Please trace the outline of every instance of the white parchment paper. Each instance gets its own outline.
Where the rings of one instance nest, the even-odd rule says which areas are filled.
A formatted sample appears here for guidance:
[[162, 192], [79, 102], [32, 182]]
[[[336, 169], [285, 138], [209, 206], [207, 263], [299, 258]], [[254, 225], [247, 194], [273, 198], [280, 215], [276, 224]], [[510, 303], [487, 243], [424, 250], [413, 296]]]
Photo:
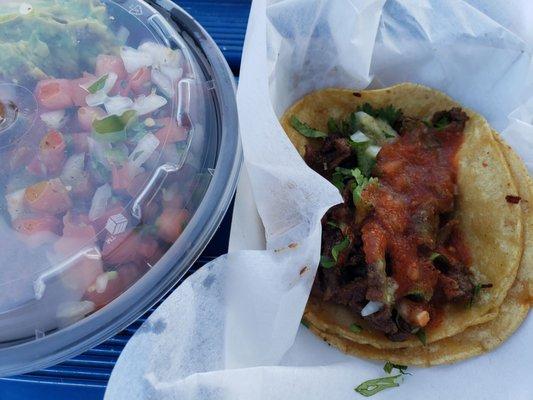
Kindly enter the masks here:
[[[315, 273], [320, 251], [320, 218], [327, 209], [341, 200], [335, 188], [305, 166], [278, 124], [278, 116], [299, 97], [313, 90], [331, 86], [361, 88], [386, 86], [403, 81], [421, 82], [446, 92], [466, 106], [481, 112], [522, 156], [533, 171], [533, 83], [531, 57], [533, 38], [533, 6], [526, 0], [503, 2], [488, 0], [255, 0], [252, 6], [242, 64], [238, 99], [245, 168], [232, 229], [232, 247], [257, 249], [232, 252], [212, 262], [190, 277], [158, 308], [127, 345], [115, 367], [105, 399], [351, 399], [361, 397], [352, 389], [364, 380], [384, 375], [380, 363], [349, 357], [324, 344], [299, 324]], [[532, 317], [528, 319], [514, 336], [494, 352], [450, 366], [414, 370], [400, 387], [379, 393], [375, 398], [388, 399], [530, 399], [533, 388], [528, 366], [533, 360], [533, 351], [529, 343], [533, 333]]]

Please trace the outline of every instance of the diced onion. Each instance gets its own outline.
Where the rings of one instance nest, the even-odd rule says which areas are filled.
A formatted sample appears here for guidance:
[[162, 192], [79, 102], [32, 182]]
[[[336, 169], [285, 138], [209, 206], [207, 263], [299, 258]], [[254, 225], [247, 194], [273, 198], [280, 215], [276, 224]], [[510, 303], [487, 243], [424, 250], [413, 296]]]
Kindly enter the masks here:
[[376, 158], [378, 154], [382, 147], [378, 146], [371, 145], [367, 147], [366, 152], [370, 157], [375, 158]]
[[64, 185], [67, 186], [67, 185], [76, 186], [84, 177], [85, 157], [85, 153], [78, 153], [68, 158], [65, 164], [61, 173], [60, 178]]
[[179, 51], [175, 51], [165, 46], [158, 44], [154, 42], [145, 42], [139, 46], [138, 50], [142, 52], [151, 56], [154, 64], [161, 66], [179, 66], [181, 53]]
[[151, 67], [154, 61], [152, 55], [147, 52], [138, 50], [130, 47], [124, 46], [121, 50], [121, 57], [124, 63], [125, 68], [128, 73], [132, 73], [138, 70], [143, 67]]
[[107, 208], [108, 201], [111, 199], [112, 193], [110, 185], [106, 183], [98, 188], [95, 192], [92, 201], [90, 210], [88, 215], [90, 221], [94, 221], [104, 214]]
[[58, 129], [62, 128], [65, 124], [67, 120], [65, 110], [58, 110], [56, 111], [52, 111], [41, 114], [40, 118], [48, 127], [54, 129]]
[[86, 97], [86, 102], [89, 107], [96, 107], [101, 105], [105, 103], [108, 99], [107, 93], [102, 90], [92, 94], [88, 94]]
[[373, 314], [377, 312], [383, 307], [383, 303], [374, 301], [369, 301], [366, 305], [361, 311], [361, 316], [365, 317], [369, 315]]
[[89, 136], [87, 139], [90, 153], [93, 160], [99, 162], [107, 168], [111, 168], [107, 159], [107, 151], [112, 148], [110, 143], [106, 143], [102, 142], [96, 140]]
[[183, 73], [183, 69], [179, 67], [171, 66], [160, 66], [160, 71], [172, 81], [170, 82], [177, 82], [182, 77]]
[[5, 195], [6, 200], [7, 208], [12, 220], [13, 220], [20, 216], [24, 209], [24, 201], [25, 189], [21, 189], [19, 190]]
[[116, 36], [117, 41], [120, 43], [126, 43], [126, 42], [130, 35], [130, 31], [126, 28], [127, 27], [121, 26], [118, 30], [115, 36]]
[[154, 152], [159, 146], [160, 142], [154, 134], [149, 133], [142, 137], [139, 141], [137, 145], [128, 158], [132, 166], [138, 168], [147, 161]]
[[175, 93], [175, 85], [168, 76], [162, 73], [160, 69], [156, 68], [152, 69], [151, 77], [152, 81], [158, 88], [163, 94], [169, 98], [173, 98]]
[[65, 327], [70, 325], [81, 320], [88, 314], [95, 310], [95, 305], [92, 301], [83, 300], [85, 301], [73, 302], [75, 301], [60, 303], [57, 309], [56, 315], [58, 322], [59, 327]]
[[133, 105], [133, 110], [137, 111], [138, 115], [144, 115], [153, 112], [167, 104], [167, 100], [163, 97], [155, 94], [151, 94], [147, 96], [142, 95], [138, 97], [135, 101]]
[[359, 143], [363, 143], [371, 141], [370, 140], [363, 132], [359, 131], [357, 131], [357, 132], [351, 135], [350, 138], [353, 142]]
[[113, 97], [109, 97], [104, 104], [106, 110], [109, 115], [122, 115], [126, 111], [131, 109], [134, 103], [132, 99], [128, 97], [115, 96]]

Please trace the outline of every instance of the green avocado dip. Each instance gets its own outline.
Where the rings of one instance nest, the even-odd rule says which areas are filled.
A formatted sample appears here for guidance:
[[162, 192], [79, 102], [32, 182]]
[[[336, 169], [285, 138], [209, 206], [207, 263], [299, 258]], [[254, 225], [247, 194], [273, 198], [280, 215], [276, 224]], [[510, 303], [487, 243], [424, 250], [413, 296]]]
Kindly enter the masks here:
[[99, 0], [30, 0], [26, 2], [15, 0], [0, 0], [0, 79], [24, 85], [47, 78], [73, 78], [79, 76], [84, 71], [93, 70], [96, 58], [100, 53], [111, 54], [117, 53], [120, 44], [108, 25], [109, 19], [105, 5]]

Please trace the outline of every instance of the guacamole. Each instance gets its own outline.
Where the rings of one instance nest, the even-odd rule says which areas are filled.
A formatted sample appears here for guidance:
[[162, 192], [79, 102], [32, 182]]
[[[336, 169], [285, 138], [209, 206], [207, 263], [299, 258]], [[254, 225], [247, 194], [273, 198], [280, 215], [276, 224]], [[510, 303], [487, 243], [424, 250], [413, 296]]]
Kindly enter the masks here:
[[108, 25], [110, 21], [104, 4], [99, 0], [36, 0], [25, 2], [10, 0], [0, 0], [0, 55], [0, 79], [19, 84], [31, 84], [38, 80], [57, 77], [70, 78], [81, 75], [82, 71], [93, 70], [97, 55], [104, 53], [109, 54], [117, 53], [119, 44]]

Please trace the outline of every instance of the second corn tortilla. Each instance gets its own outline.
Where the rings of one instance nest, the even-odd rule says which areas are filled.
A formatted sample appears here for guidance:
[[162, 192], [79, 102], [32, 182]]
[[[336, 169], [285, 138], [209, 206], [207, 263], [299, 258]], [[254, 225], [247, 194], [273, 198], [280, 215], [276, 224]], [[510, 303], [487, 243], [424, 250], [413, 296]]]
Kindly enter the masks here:
[[[464, 109], [470, 118], [465, 127], [465, 140], [458, 154], [458, 211], [461, 228], [472, 256], [471, 270], [477, 282], [492, 283], [493, 287], [489, 290], [482, 291], [474, 306], [470, 308], [449, 305], [445, 307], [442, 323], [432, 329], [426, 330], [428, 344], [457, 334], [472, 326], [485, 323], [495, 318], [516, 276], [524, 245], [524, 237], [521, 207], [506, 201], [506, 195], [519, 193], [504, 154], [505, 148], [500, 145], [493, 135], [490, 127], [484, 118], [470, 110]], [[344, 89], [327, 89], [309, 94], [296, 103], [286, 112], [281, 121], [287, 134], [302, 156], [305, 152], [305, 145], [320, 146], [320, 140], [304, 138], [289, 123], [290, 117], [295, 116], [315, 129], [326, 131], [328, 118], [344, 118], [366, 102], [377, 108], [391, 105], [402, 110], [405, 115], [421, 118], [431, 117], [435, 112], [462, 106], [443, 93], [420, 85], [405, 83], [384, 89], [356, 92]], [[356, 345], [367, 345], [373, 348], [386, 350], [407, 347], [421, 347], [421, 342], [415, 337], [402, 342], [392, 342], [382, 334], [366, 327], [363, 320], [344, 307], [310, 298], [304, 317], [314, 328], [329, 333], [331, 342], [338, 341], [340, 346], [345, 340]], [[353, 333], [349, 328], [353, 322], [363, 326], [363, 332]]]

